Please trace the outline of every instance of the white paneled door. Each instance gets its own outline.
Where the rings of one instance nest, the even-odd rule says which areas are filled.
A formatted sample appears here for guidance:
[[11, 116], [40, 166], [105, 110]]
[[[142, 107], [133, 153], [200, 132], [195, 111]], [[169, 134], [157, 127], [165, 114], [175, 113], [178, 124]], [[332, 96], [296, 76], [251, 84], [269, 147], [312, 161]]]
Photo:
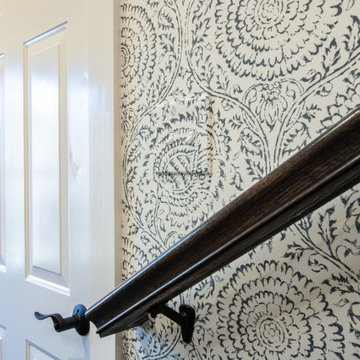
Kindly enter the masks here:
[[115, 359], [115, 337], [100, 339], [92, 326], [89, 336], [82, 337], [74, 330], [56, 333], [50, 319], [37, 321], [33, 312], [54, 313], [70, 316], [75, 305], [81, 303], [88, 307], [98, 300], [115, 286], [114, 253], [114, 227], [113, 74], [113, 9], [112, 0], [0, 0], [0, 263], [0, 360], [70, 359], [75, 360], [98, 359]]

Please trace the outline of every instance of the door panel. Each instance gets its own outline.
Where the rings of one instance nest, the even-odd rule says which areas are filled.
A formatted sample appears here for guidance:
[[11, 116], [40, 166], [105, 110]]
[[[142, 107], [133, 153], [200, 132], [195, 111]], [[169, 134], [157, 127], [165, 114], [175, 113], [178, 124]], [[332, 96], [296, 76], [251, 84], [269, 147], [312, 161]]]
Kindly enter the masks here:
[[6, 332], [6, 328], [4, 327], [0, 324], [0, 360], [5, 360], [5, 358], [3, 356], [3, 340], [5, 336]]
[[26, 245], [27, 279], [46, 286], [54, 287], [68, 294], [68, 249], [67, 172], [67, 150], [66, 75], [66, 23], [30, 40], [24, 44], [25, 114], [25, 170], [26, 206], [25, 210], [26, 224]]
[[[0, 49], [0, 271], [5, 271], [6, 255], [5, 239], [4, 235], [5, 225], [4, 216], [5, 218], [4, 207], [5, 190], [4, 185], [4, 56]], [[0, 19], [1, 17], [1, 11], [0, 13]]]
[[[115, 339], [101, 340], [93, 329], [87, 337], [81, 337], [73, 330], [61, 333], [55, 332], [51, 320], [36, 321], [33, 312], [51, 313], [58, 312], [65, 317], [71, 315], [75, 304], [82, 303], [88, 307], [114, 287], [114, 238], [110, 233], [106, 240], [111, 246], [104, 246], [102, 257], [98, 258], [91, 248], [102, 246], [101, 228], [112, 223], [114, 216], [114, 192], [109, 191], [113, 178], [113, 167], [93, 161], [92, 154], [108, 152], [113, 157], [112, 100], [105, 101], [108, 113], [101, 123], [93, 125], [89, 110], [90, 89], [101, 87], [112, 97], [113, 83], [109, 81], [108, 70], [94, 80], [90, 71], [101, 65], [92, 63], [90, 51], [95, 45], [89, 35], [89, 13], [96, 12], [110, 2], [60, 0], [56, 1], [38, 0], [4, 0], [0, 19], [0, 79], [0, 118], [3, 110], [4, 129], [1, 133], [4, 146], [0, 154], [5, 161], [0, 180], [6, 191], [0, 192], [0, 200], [4, 199], [4, 208], [1, 212], [0, 263], [0, 323], [6, 330], [0, 332], [4, 360], [38, 359], [74, 359], [78, 360], [97, 359], [100, 352], [105, 359], [115, 359]], [[105, 198], [108, 204], [104, 211], [106, 222], [94, 216], [93, 203], [98, 196]], [[107, 175], [106, 197], [93, 172]], [[91, 140], [95, 129], [106, 137], [106, 142], [100, 144]], [[104, 101], [93, 100], [90, 108], [100, 114]], [[112, 38], [107, 25], [105, 30], [97, 29], [103, 38]], [[95, 274], [94, 266], [102, 268], [103, 284]], [[105, 6], [107, 21], [113, 17], [111, 7]], [[107, 59], [112, 56], [112, 48], [100, 55]]]
[[46, 351], [35, 345], [30, 342], [25, 343], [27, 344], [26, 360], [59, 360], [58, 358], [54, 357]]

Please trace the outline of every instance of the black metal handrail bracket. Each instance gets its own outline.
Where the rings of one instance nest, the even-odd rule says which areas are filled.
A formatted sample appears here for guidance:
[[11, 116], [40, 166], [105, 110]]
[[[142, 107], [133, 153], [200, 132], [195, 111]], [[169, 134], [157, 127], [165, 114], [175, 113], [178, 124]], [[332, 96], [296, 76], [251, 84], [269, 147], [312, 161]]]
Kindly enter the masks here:
[[165, 305], [171, 299], [250, 250], [356, 184], [360, 181], [360, 108], [357, 108], [333, 127], [308, 145], [209, 219], [162, 255], [126, 281], [86, 311], [85, 317], [96, 325], [98, 334], [102, 337], [137, 326], [147, 320], [149, 312], [154, 316], [159, 313], [163, 313], [181, 325], [184, 342], [190, 342], [195, 314], [186, 307], [181, 308], [179, 314]]
[[150, 309], [149, 314], [154, 318], [159, 314], [163, 314], [163, 315], [177, 323], [181, 328], [182, 338], [185, 343], [189, 343], [192, 341], [192, 337], [194, 328], [195, 316], [195, 310], [191, 307], [187, 305], [181, 305], [178, 313], [169, 307], [165, 304], [159, 304]]

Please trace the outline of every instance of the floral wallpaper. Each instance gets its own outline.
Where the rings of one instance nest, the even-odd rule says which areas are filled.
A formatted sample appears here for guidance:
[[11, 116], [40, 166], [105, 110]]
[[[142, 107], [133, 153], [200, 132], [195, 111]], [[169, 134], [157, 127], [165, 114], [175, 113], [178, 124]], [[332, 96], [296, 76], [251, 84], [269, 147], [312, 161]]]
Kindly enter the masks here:
[[[352, 0], [118, 0], [117, 39], [120, 111], [122, 131], [120, 140], [122, 155], [122, 256], [123, 280], [150, 262], [218, 210], [330, 127], [360, 103], [360, 3]], [[269, 359], [360, 359], [360, 187], [356, 186], [233, 263], [214, 274], [170, 302], [176, 310], [182, 302], [196, 309], [195, 329], [192, 344], [183, 344], [178, 326], [162, 316], [130, 331], [122, 333], [122, 359]]]

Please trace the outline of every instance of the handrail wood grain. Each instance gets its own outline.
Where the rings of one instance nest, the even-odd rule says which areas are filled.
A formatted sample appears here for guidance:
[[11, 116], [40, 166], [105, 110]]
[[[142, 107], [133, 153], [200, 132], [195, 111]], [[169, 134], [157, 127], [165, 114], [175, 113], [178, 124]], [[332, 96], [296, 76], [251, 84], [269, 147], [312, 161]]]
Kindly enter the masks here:
[[166, 302], [255, 247], [354, 185], [360, 182], [360, 106], [326, 132], [238, 197], [171, 248], [87, 310], [86, 317], [95, 324], [101, 337], [134, 327], [144, 322], [150, 309], [158, 304]]

